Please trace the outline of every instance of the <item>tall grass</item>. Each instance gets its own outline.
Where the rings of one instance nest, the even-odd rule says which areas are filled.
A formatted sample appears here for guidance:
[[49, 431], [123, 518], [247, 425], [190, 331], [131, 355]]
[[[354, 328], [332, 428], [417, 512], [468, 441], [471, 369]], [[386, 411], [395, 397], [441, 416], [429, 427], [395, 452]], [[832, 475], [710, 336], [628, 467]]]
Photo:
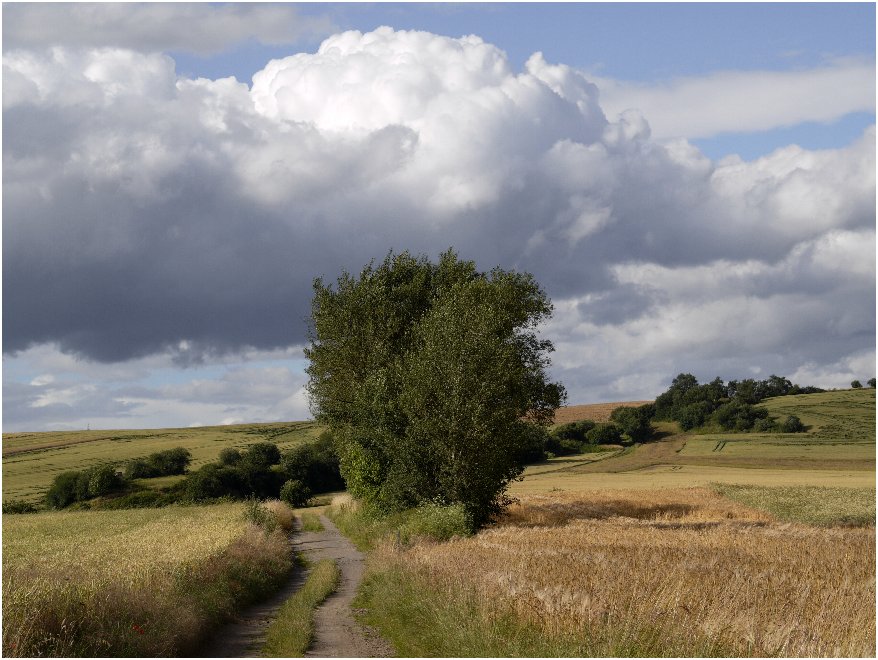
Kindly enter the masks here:
[[10, 656], [168, 656], [192, 653], [210, 628], [244, 604], [265, 595], [277, 587], [291, 569], [290, 545], [280, 528], [270, 533], [244, 519], [240, 503], [207, 507], [170, 507], [163, 509], [103, 512], [55, 513], [3, 517], [3, 655]]
[[367, 551], [383, 540], [390, 541], [407, 545], [419, 539], [428, 539], [436, 541], [446, 540], [456, 536], [463, 537], [471, 535], [462, 505], [441, 505], [430, 503], [401, 512], [387, 513], [354, 500], [346, 494], [335, 498], [325, 514], [350, 538], [360, 550]]
[[[822, 528], [774, 522], [770, 515], [724, 499], [705, 488], [673, 491], [641, 491], [529, 497], [511, 511], [505, 523], [470, 538], [401, 548], [391, 543], [378, 546], [362, 601], [371, 622], [395, 643], [400, 655], [697, 656], [870, 656], [875, 655], [875, 528]], [[413, 637], [431, 640], [429, 649]]]

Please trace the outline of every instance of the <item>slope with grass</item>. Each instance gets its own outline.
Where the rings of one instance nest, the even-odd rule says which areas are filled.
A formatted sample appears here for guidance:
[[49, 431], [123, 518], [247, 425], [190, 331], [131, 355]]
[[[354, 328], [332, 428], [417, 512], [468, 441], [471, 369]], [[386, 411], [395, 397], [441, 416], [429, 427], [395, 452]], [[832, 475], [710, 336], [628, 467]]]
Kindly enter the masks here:
[[313, 440], [323, 428], [312, 422], [291, 422], [173, 429], [111, 431], [88, 431], [3, 434], [3, 498], [30, 501], [40, 501], [56, 475], [69, 470], [83, 470], [99, 464], [120, 463], [174, 447], [183, 447], [192, 453], [191, 469], [196, 469], [205, 463], [216, 461], [221, 450], [227, 447], [244, 448], [252, 443], [269, 441], [277, 445], [282, 451]]

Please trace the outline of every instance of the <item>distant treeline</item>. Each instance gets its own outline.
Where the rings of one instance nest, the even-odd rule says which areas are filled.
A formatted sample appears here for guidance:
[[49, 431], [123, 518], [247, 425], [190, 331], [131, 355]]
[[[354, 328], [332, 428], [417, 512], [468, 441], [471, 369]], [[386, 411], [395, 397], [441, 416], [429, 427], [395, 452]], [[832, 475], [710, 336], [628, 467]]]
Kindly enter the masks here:
[[764, 380], [734, 380], [724, 383], [721, 377], [702, 385], [692, 374], [679, 374], [673, 381], [669, 389], [657, 397], [655, 402], [636, 407], [620, 406], [612, 411], [609, 423], [598, 423], [588, 420], [574, 422], [559, 426], [542, 434], [527, 457], [530, 463], [548, 457], [603, 450], [605, 445], [627, 445], [648, 440], [655, 435], [652, 421], [675, 421], [685, 431], [700, 428], [718, 431], [799, 433], [806, 429], [798, 417], [791, 415], [782, 420], [771, 419], [768, 409], [755, 405], [767, 398], [781, 396], [824, 392], [821, 388], [796, 385], [786, 378], [774, 375]]
[[811, 386], [803, 387], [792, 383], [789, 379], [774, 375], [765, 380], [746, 379], [741, 381], [733, 380], [725, 384], [719, 376], [709, 383], [701, 385], [693, 374], [681, 373], [673, 381], [669, 389], [656, 398], [654, 420], [677, 421], [683, 431], [710, 425], [723, 430], [768, 432], [775, 431], [790, 433], [805, 430], [799, 419], [792, 416], [781, 422], [770, 419], [767, 409], [754, 406], [766, 398], [790, 395], [818, 393], [825, 390]]
[[[296, 506], [304, 505], [313, 494], [343, 489], [344, 483], [339, 470], [339, 461], [330, 435], [324, 432], [315, 442], [292, 449], [282, 454], [275, 444], [268, 442], [254, 443], [244, 450], [228, 447], [220, 452], [218, 461], [186, 474], [192, 456], [186, 449], [178, 447], [133, 460], [121, 466], [104, 465], [81, 471], [64, 472], [55, 478], [46, 496], [46, 503], [49, 508], [59, 509], [102, 496], [101, 508], [152, 507], [184, 502], [202, 502], [220, 499], [281, 498]], [[145, 488], [135, 483], [136, 479], [185, 474], [185, 479], [160, 490]], [[16, 504], [23, 510], [7, 512], [26, 512], [35, 509]]]

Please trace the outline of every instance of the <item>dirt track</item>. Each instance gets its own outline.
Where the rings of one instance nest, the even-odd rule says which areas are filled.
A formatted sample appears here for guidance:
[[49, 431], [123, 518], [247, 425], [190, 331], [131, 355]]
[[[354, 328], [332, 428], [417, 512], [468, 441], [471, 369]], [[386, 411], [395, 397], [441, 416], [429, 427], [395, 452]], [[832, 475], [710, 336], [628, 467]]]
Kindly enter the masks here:
[[328, 558], [335, 560], [341, 572], [339, 588], [315, 611], [315, 639], [306, 655], [314, 657], [390, 657], [394, 655], [392, 647], [375, 632], [354, 620], [351, 606], [364, 572], [364, 555], [346, 538], [341, 534], [333, 523], [324, 516], [319, 516], [325, 531], [317, 532], [304, 532], [298, 535], [296, 541], [296, 549], [305, 552], [312, 561]]
[[[292, 539], [293, 550], [305, 553], [309, 560], [314, 562], [327, 558], [336, 561], [341, 573], [339, 588], [315, 611], [315, 639], [306, 655], [313, 657], [392, 657], [394, 649], [375, 632], [354, 620], [351, 605], [364, 572], [364, 555], [324, 516], [319, 516], [325, 530], [318, 532], [297, 532]], [[239, 616], [237, 621], [223, 629], [201, 653], [201, 657], [260, 657], [259, 651], [265, 640], [265, 632], [280, 607], [305, 581], [306, 573], [298, 569], [291, 580], [271, 599], [248, 609]]]

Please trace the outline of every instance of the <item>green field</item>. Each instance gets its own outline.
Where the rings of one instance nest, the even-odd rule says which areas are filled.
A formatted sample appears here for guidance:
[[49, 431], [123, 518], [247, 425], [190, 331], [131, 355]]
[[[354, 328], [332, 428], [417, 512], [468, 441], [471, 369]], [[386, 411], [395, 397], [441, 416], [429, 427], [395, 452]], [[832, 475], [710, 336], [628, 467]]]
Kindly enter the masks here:
[[673, 488], [721, 483], [755, 486], [875, 488], [875, 389], [860, 389], [781, 397], [767, 400], [763, 403], [773, 417], [798, 416], [808, 428], [807, 433], [791, 434], [728, 433], [703, 435], [676, 432], [670, 424], [659, 424], [665, 435], [662, 439], [610, 454], [587, 454], [557, 458], [527, 468], [523, 480], [512, 485], [513, 494], [612, 488], [625, 489]]
[[36, 502], [42, 498], [56, 475], [67, 470], [82, 470], [92, 466], [108, 463], [120, 463], [174, 447], [183, 447], [190, 451], [193, 459], [189, 469], [196, 469], [203, 464], [217, 460], [220, 451], [227, 447], [243, 448], [253, 443], [267, 441], [277, 444], [282, 451], [316, 438], [323, 428], [311, 421], [168, 429], [112, 431], [88, 431], [3, 434], [3, 498]]

